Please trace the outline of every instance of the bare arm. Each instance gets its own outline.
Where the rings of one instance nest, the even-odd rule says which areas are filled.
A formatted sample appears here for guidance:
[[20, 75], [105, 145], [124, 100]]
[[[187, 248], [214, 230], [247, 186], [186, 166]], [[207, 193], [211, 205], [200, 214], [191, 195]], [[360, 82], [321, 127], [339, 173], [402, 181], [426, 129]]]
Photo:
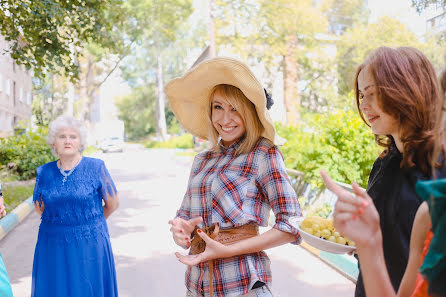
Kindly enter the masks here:
[[104, 203], [103, 207], [104, 215], [106, 219], [118, 208], [120, 203], [119, 198], [119, 196], [115, 193], [114, 197], [108, 194], [107, 195], [107, 199], [104, 199]]
[[410, 249], [408, 263], [407, 267], [398, 291], [398, 297], [408, 297], [412, 296], [415, 286], [418, 271], [421, 265], [421, 258], [424, 246], [424, 241], [425, 241], [430, 224], [430, 218], [428, 206], [426, 202], [423, 202], [418, 209], [414, 221], [411, 235], [410, 244]]

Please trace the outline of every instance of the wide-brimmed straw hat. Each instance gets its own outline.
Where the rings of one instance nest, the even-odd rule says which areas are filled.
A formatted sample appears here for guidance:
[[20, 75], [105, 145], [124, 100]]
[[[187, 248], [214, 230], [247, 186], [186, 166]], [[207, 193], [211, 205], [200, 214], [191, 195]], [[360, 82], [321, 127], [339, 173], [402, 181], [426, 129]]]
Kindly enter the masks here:
[[283, 144], [284, 140], [277, 135], [275, 129], [273, 122], [266, 107], [266, 98], [264, 90], [262, 86], [255, 76], [245, 64], [233, 58], [219, 57], [202, 62], [198, 65], [189, 71], [182, 77], [172, 80], [165, 86], [164, 90], [169, 100], [172, 109], [178, 120], [185, 130], [198, 137], [204, 139], [208, 139], [209, 135], [209, 130], [206, 110], [209, 103], [210, 92], [216, 85], [225, 84], [234, 86], [240, 89], [243, 93], [255, 106], [257, 114], [264, 128], [262, 136], [270, 140], [277, 145]]

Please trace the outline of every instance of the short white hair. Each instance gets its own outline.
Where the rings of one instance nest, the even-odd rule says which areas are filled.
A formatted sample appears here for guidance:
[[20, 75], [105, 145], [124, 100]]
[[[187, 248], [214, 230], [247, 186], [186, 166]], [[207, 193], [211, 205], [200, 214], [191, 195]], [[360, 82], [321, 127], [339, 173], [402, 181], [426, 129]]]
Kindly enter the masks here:
[[62, 115], [53, 120], [49, 125], [48, 138], [48, 142], [50, 146], [54, 145], [57, 133], [62, 129], [68, 128], [72, 128], [77, 130], [79, 134], [81, 146], [80, 147], [80, 153], [86, 148], [86, 130], [84, 126], [81, 121], [69, 115]]

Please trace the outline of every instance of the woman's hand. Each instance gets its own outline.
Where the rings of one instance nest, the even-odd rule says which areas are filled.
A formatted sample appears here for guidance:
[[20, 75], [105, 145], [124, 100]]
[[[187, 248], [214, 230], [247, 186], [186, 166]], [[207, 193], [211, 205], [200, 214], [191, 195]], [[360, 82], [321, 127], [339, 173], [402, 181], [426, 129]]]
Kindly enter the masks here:
[[6, 216], [6, 209], [4, 205], [4, 200], [2, 196], [0, 196], [0, 218], [4, 216]]
[[333, 215], [334, 228], [342, 234], [351, 240], [355, 241], [357, 248], [373, 246], [377, 244], [376, 240], [381, 237], [379, 214], [376, 209], [370, 196], [355, 183], [352, 184], [354, 195], [338, 185], [328, 176], [326, 172], [321, 171], [322, 178], [327, 188], [335, 194], [336, 194], [338, 198]]
[[199, 254], [193, 255], [183, 255], [177, 252], [175, 254], [181, 263], [185, 264], [189, 266], [193, 266], [198, 264], [204, 262], [215, 259], [229, 257], [233, 255], [230, 246], [226, 246], [216, 241], [211, 238], [206, 234], [200, 230], [197, 230], [197, 234], [203, 239], [206, 244], [205, 251]]
[[203, 219], [200, 217], [196, 217], [189, 220], [185, 220], [178, 217], [168, 222], [171, 226], [170, 230], [172, 233], [173, 238], [176, 244], [185, 249], [188, 249], [190, 246], [191, 235], [197, 225], [203, 222]]

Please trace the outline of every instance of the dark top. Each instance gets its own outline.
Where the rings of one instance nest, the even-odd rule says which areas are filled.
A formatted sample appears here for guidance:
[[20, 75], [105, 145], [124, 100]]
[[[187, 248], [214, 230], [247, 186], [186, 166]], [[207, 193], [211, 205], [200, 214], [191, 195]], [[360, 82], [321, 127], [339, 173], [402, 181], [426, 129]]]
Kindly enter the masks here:
[[[405, 271], [408, 260], [410, 239], [413, 222], [418, 208], [422, 201], [415, 191], [415, 185], [418, 180], [425, 180], [429, 178], [417, 169], [402, 169], [399, 164], [402, 160], [402, 155], [394, 145], [389, 154], [383, 158], [377, 158], [374, 164], [368, 181], [367, 192], [372, 198], [380, 216], [380, 224], [382, 233], [384, 256], [387, 268], [393, 287], [397, 291]], [[361, 271], [358, 277], [356, 286], [355, 297], [361, 297], [366, 296]]]

